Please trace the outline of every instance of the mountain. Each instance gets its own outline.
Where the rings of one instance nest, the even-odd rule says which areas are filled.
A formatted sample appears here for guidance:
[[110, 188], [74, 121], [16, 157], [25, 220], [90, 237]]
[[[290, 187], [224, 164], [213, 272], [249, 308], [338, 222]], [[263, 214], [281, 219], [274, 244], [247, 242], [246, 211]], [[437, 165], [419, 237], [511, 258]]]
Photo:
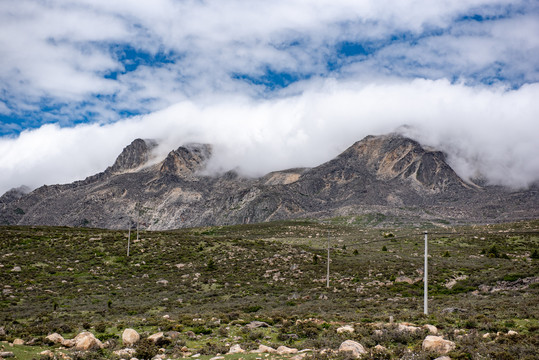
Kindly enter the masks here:
[[484, 222], [506, 221], [539, 217], [538, 187], [517, 191], [495, 186], [480, 185], [462, 180], [447, 163], [444, 153], [421, 146], [418, 142], [399, 135], [392, 134], [381, 136], [369, 136], [354, 144], [334, 159], [314, 168], [300, 168], [273, 172], [259, 178], [246, 178], [234, 171], [209, 176], [204, 171], [213, 151], [212, 146], [205, 144], [187, 144], [172, 151], [163, 160], [155, 159], [153, 151], [158, 144], [151, 140], [137, 139], [124, 149], [112, 166], [103, 172], [70, 184], [43, 186], [27, 194], [13, 190], [0, 197], [0, 224], [87, 226], [118, 229], [130, 227], [138, 220], [148, 229], [171, 229], [184, 227], [249, 223], [295, 218], [318, 218], [372, 214], [401, 221]]

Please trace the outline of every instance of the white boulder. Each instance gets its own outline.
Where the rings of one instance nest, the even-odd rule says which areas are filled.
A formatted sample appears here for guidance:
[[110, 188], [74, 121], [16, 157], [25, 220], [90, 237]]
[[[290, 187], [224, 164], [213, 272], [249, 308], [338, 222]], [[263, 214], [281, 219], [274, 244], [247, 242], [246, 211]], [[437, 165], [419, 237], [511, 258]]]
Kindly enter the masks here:
[[130, 328], [128, 328], [123, 331], [122, 336], [122, 341], [123, 345], [129, 347], [134, 345], [139, 342], [140, 338], [140, 337], [139, 333], [135, 330]]
[[341, 344], [339, 348], [339, 352], [350, 352], [351, 354], [354, 358], [358, 358], [367, 353], [367, 352], [363, 346], [359, 343], [355, 341], [351, 340], [346, 340]]

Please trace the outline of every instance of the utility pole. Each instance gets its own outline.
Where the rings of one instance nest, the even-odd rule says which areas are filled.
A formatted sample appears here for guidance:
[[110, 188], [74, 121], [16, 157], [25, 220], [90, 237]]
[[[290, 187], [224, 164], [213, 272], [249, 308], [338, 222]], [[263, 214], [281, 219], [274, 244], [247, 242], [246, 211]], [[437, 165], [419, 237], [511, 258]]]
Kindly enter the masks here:
[[137, 229], [136, 227], [137, 235], [137, 243], [139, 239], [139, 228], [140, 212], [140, 204], [141, 203], [137, 202]]
[[327, 288], [329, 288], [330, 266], [330, 233], [328, 228], [327, 250]]
[[131, 221], [129, 224], [128, 239], [127, 256], [128, 258], [130, 254], [130, 236], [131, 230], [130, 232], [131, 228]]
[[424, 252], [424, 314], [427, 315], [428, 313], [428, 240], [427, 231], [425, 231], [424, 234], [425, 249]]

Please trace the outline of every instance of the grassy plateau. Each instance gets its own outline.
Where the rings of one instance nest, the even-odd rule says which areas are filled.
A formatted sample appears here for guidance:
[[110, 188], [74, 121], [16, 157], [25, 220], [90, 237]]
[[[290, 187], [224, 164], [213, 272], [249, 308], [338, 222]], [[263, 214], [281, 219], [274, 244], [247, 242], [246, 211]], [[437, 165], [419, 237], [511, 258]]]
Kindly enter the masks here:
[[[200, 359], [209, 359], [219, 354], [226, 354], [232, 345], [239, 344], [247, 354], [222, 355], [227, 359], [276, 359], [282, 356], [248, 353], [262, 344], [276, 348], [281, 345], [313, 351], [304, 353], [307, 359], [347, 358], [350, 354], [334, 352], [345, 339], [359, 341], [367, 351], [365, 359], [433, 359], [441, 355], [424, 351], [421, 345], [428, 332], [422, 325], [429, 324], [437, 327], [438, 335], [454, 342], [456, 347], [447, 355], [452, 359], [538, 359], [539, 348], [539, 220], [504, 224], [460, 226], [426, 223], [396, 228], [382, 228], [374, 215], [317, 220], [304, 220], [221, 227], [196, 228], [162, 232], [140, 231], [138, 242], [133, 231], [127, 256], [128, 232], [86, 228], [0, 226], [0, 338], [2, 347], [20, 359], [40, 359], [42, 350], [52, 349], [57, 358], [86, 359], [120, 358], [114, 351], [123, 348], [121, 334], [125, 328], [134, 328], [144, 337], [160, 331], [177, 333], [160, 344], [139, 343], [136, 358], [179, 358], [200, 354]], [[70, 339], [86, 329], [108, 344], [105, 349], [82, 353], [47, 344], [44, 337], [54, 332]], [[428, 282], [429, 315], [423, 315], [424, 231], [428, 231], [429, 254]], [[330, 246], [330, 284], [326, 286], [328, 238]], [[245, 326], [253, 321], [265, 322], [268, 327], [252, 328]], [[403, 323], [418, 327], [419, 331], [406, 331], [398, 326]], [[352, 325], [354, 332], [336, 332], [342, 325]], [[16, 339], [22, 339], [26, 345], [10, 345]]]

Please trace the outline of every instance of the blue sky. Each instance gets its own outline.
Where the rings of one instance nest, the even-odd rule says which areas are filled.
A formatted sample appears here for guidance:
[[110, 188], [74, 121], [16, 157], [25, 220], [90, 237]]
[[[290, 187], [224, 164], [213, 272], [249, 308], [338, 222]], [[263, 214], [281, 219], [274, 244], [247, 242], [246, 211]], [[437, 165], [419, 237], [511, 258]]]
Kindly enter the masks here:
[[[343, 0], [323, 1], [280, 0], [180, 1], [173, 0], [131, 1], [82, 0], [78, 1], [5, 0], [0, 5], [0, 149], [12, 156], [3, 169], [9, 176], [0, 190], [26, 180], [26, 173], [16, 164], [32, 156], [28, 154], [17, 158], [26, 137], [47, 133], [53, 128], [59, 134], [72, 128], [74, 133], [95, 126], [107, 135], [124, 125], [133, 129], [143, 123], [162, 130], [154, 135], [171, 143], [186, 138], [193, 140], [214, 139], [211, 128], [234, 120], [218, 117], [206, 121], [207, 115], [227, 102], [231, 118], [244, 116], [242, 125], [256, 133], [286, 134], [287, 129], [262, 129], [249, 111], [270, 118], [278, 102], [300, 106], [317, 94], [354, 93], [357, 104], [370, 97], [369, 89], [388, 86], [422, 94], [418, 86], [420, 80], [434, 85], [432, 91], [442, 99], [449, 91], [456, 98], [465, 93], [463, 107], [473, 108], [474, 96], [485, 96], [493, 104], [498, 104], [500, 95], [511, 109], [510, 101], [522, 103], [523, 127], [537, 114], [535, 105], [525, 102], [539, 81], [539, 5], [536, 1], [356, 1]], [[413, 135], [453, 153], [455, 167], [461, 162], [464, 175], [472, 174], [472, 163], [484, 158], [483, 151], [464, 148], [458, 140], [438, 141], [433, 121], [443, 130], [447, 118], [428, 119], [425, 110], [420, 107], [408, 114], [406, 109], [392, 108], [390, 113], [381, 98], [377, 108], [365, 119], [344, 113], [340, 131], [351, 135], [328, 140], [331, 144], [323, 153], [334, 155], [353, 138], [358, 139], [368, 131], [381, 132], [412, 123], [416, 130]], [[90, 149], [78, 149], [94, 165], [76, 171], [59, 177], [44, 176], [44, 182], [61, 182], [88, 175], [111, 161], [127, 139], [116, 134], [119, 143], [92, 158]], [[280, 114], [298, 127], [290, 131], [292, 144], [298, 134], [304, 133], [305, 154], [312, 152], [312, 144], [321, 140], [308, 134], [313, 123], [335, 123], [335, 119], [306, 119], [310, 112], [303, 107], [293, 115]], [[188, 113], [176, 112], [176, 126], [158, 116], [173, 109], [184, 109], [189, 104], [200, 110], [195, 118], [187, 119]], [[274, 142], [274, 138], [252, 136], [246, 143], [267, 151], [263, 144]], [[535, 164], [520, 185], [539, 179]], [[268, 161], [271, 165], [252, 173], [297, 163]], [[297, 160], [309, 164], [325, 159], [323, 155]], [[149, 130], [141, 125], [128, 136], [144, 135]], [[169, 139], [170, 127], [177, 128], [177, 139]], [[533, 150], [538, 144], [531, 139], [526, 149]], [[53, 148], [48, 156], [55, 161], [58, 150]], [[506, 114], [497, 126], [512, 120]], [[478, 117], [477, 110], [470, 110], [467, 116]], [[478, 119], [473, 131], [484, 122]], [[499, 108], [494, 113], [504, 113], [505, 109]], [[397, 93], [396, 103], [403, 103]], [[28, 174], [35, 174], [28, 164]]]

